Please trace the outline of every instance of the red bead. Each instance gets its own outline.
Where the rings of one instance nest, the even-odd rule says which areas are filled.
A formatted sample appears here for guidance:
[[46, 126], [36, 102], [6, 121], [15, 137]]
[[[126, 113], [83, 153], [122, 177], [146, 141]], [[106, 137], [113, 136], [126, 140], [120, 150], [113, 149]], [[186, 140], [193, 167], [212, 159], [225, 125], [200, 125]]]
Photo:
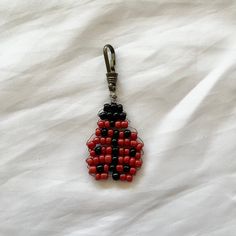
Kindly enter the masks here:
[[108, 136], [111, 137], [112, 137], [114, 132], [112, 131], [114, 130], [110, 129], [108, 131]]
[[137, 145], [137, 141], [133, 140], [130, 141], [130, 146], [135, 147]]
[[123, 164], [124, 160], [122, 159], [125, 159], [121, 156], [118, 157], [118, 162], [119, 164]]
[[98, 172], [95, 176], [95, 177], [96, 180], [100, 180], [101, 178], [101, 176]]
[[106, 173], [102, 173], [101, 175], [101, 179], [107, 179], [108, 178], [108, 174]]
[[87, 143], [88, 148], [91, 149], [92, 149], [96, 146], [94, 142], [92, 141], [91, 141]]
[[120, 180], [123, 181], [127, 180], [126, 179], [126, 174], [121, 174], [120, 176]]
[[125, 155], [129, 155], [129, 149], [124, 149], [124, 153]]
[[104, 163], [105, 161], [105, 156], [104, 155], [100, 155], [99, 157], [99, 161], [100, 163]]
[[105, 126], [104, 121], [98, 121], [97, 124], [99, 128], [104, 128]]
[[139, 152], [137, 152], [135, 156], [137, 158], [135, 159], [140, 159], [141, 157], [141, 153]]
[[106, 147], [102, 147], [102, 154], [104, 154], [105, 156], [106, 152]]
[[119, 138], [123, 139], [124, 137], [124, 132], [122, 131], [120, 132], [119, 133]]
[[137, 167], [141, 167], [142, 165], [142, 161], [140, 160], [136, 160], [135, 163], [136, 168]]
[[130, 140], [129, 139], [125, 139], [124, 142], [125, 146], [129, 146], [130, 144]]
[[109, 121], [105, 121], [105, 127], [108, 128], [110, 127], [110, 122]]
[[90, 166], [89, 169], [89, 173], [91, 174], [95, 174], [96, 172], [96, 167], [94, 166]]
[[119, 155], [123, 156], [124, 154], [124, 148], [119, 148]]
[[121, 128], [121, 122], [120, 121], [116, 121], [115, 124], [116, 129], [117, 128]]
[[118, 139], [118, 144], [119, 146], [123, 146], [124, 144], [124, 140], [122, 139]]
[[123, 128], [127, 128], [128, 126], [128, 121], [122, 121], [121, 124], [122, 129]]
[[111, 154], [112, 152], [112, 147], [106, 147], [106, 154]]
[[94, 150], [90, 150], [90, 156], [92, 156], [92, 157], [96, 156], [96, 154]]
[[130, 169], [130, 173], [131, 175], [135, 175], [136, 173], [136, 168], [132, 167]]
[[116, 169], [118, 172], [122, 172], [123, 170], [123, 165], [118, 165], [117, 164]]
[[91, 158], [87, 158], [86, 161], [89, 166], [93, 165], [94, 163], [93, 164], [93, 159]]
[[142, 143], [138, 143], [136, 147], [137, 152], [138, 151], [141, 151], [143, 146], [143, 144]]
[[132, 157], [132, 159], [131, 157], [129, 163], [132, 168], [133, 166], [134, 168], [135, 164], [136, 159]]
[[93, 141], [95, 144], [99, 144], [100, 142], [100, 138], [99, 137], [95, 137], [93, 140]]
[[105, 164], [104, 167], [104, 172], [106, 172], [106, 174], [109, 170], [109, 165]]
[[111, 163], [112, 159], [111, 155], [106, 155], [105, 158], [105, 163], [109, 163], [107, 164]]
[[107, 137], [106, 140], [106, 144], [109, 145], [111, 144], [111, 137]]
[[103, 146], [106, 142], [106, 138], [102, 137], [101, 139], [100, 137], [100, 142]]
[[99, 158], [98, 157], [94, 157], [93, 159], [94, 165], [100, 164], [99, 163]]
[[100, 136], [101, 134], [101, 130], [97, 128], [95, 132], [96, 136]]
[[124, 159], [124, 163], [127, 163], [125, 164], [129, 163], [130, 159], [130, 157], [129, 156], [125, 156]]
[[128, 174], [126, 176], [126, 180], [129, 182], [131, 182], [133, 179], [132, 175]]
[[132, 140], [136, 140], [137, 138], [137, 133], [135, 132], [131, 132], [131, 136], [130, 136]]

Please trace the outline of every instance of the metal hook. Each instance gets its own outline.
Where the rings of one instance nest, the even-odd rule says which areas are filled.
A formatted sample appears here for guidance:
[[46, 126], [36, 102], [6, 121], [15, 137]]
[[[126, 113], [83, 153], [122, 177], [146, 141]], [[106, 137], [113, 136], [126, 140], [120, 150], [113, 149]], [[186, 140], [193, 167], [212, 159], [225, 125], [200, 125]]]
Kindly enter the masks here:
[[[104, 46], [103, 51], [105, 62], [107, 70], [106, 76], [107, 76], [108, 87], [110, 92], [110, 97], [112, 102], [116, 102], [117, 95], [116, 94], [116, 86], [117, 78], [118, 74], [115, 71], [115, 63], [116, 65], [115, 56], [115, 51], [113, 47], [109, 44], [108, 44]], [[109, 60], [108, 51], [109, 49], [111, 60], [110, 58], [110, 62]]]
[[[115, 72], [115, 63], [116, 65], [115, 56], [115, 51], [113, 47], [109, 44], [108, 44], [104, 46], [103, 51], [105, 62], [107, 70], [107, 73], [114, 72]], [[109, 62], [108, 50], [109, 49], [111, 57], [111, 59]]]

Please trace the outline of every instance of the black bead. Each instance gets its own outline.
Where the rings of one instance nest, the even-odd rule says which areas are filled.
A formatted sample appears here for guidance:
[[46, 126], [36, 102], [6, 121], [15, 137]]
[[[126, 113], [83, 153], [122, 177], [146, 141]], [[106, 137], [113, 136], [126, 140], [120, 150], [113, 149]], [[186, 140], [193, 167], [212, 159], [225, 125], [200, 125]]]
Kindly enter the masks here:
[[112, 164], [116, 165], [118, 162], [118, 156], [113, 156], [112, 159]]
[[102, 151], [102, 147], [99, 145], [100, 146], [96, 146], [94, 150], [97, 155], [100, 155]]
[[111, 142], [111, 143], [113, 146], [117, 146], [118, 144], [118, 140], [117, 139], [113, 138]]
[[115, 112], [116, 113], [113, 113], [112, 117], [114, 121], [119, 120], [119, 116], [120, 118], [119, 113]]
[[119, 180], [120, 176], [120, 174], [116, 172], [113, 172], [112, 175], [113, 180]]
[[116, 165], [112, 164], [109, 166], [109, 171], [112, 172], [116, 170]]
[[110, 127], [115, 127], [115, 122], [116, 121], [112, 120], [110, 122]]
[[111, 103], [111, 112], [114, 112], [112, 113], [117, 112], [117, 104], [115, 103]]
[[112, 150], [112, 154], [114, 155], [118, 155], [119, 153], [119, 148], [117, 147], [113, 147]]
[[122, 104], [118, 104], [117, 107], [117, 112], [120, 113], [123, 111], [123, 107]]
[[134, 157], [136, 154], [136, 149], [134, 148], [130, 148], [130, 149], [129, 153], [131, 157]]
[[108, 131], [107, 128], [102, 128], [101, 131], [101, 135], [102, 137], [106, 137], [108, 135]]
[[110, 120], [114, 117], [113, 116], [111, 112], [107, 112], [107, 119]]
[[130, 171], [130, 166], [128, 165], [124, 165], [123, 168], [124, 172], [127, 173]]
[[99, 116], [101, 120], [103, 120], [107, 119], [107, 113], [103, 111], [99, 113]]
[[114, 138], [118, 138], [119, 136], [119, 130], [113, 130], [113, 136]]
[[131, 131], [127, 129], [124, 131], [124, 136], [125, 138], [129, 138], [131, 134]]
[[125, 112], [121, 112], [119, 115], [121, 120], [125, 120], [126, 118], [126, 113]]
[[111, 110], [111, 105], [109, 104], [104, 104], [104, 109], [103, 110], [107, 112], [110, 112]]
[[96, 169], [98, 173], [103, 173], [104, 171], [104, 167], [101, 163], [100, 165], [97, 165]]

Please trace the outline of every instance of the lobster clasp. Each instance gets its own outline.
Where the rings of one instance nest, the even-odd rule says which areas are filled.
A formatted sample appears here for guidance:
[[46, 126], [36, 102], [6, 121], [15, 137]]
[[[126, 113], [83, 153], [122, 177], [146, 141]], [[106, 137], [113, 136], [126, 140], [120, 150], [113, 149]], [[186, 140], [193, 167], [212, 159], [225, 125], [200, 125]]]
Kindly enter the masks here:
[[[109, 44], [108, 44], [104, 46], [103, 51], [105, 62], [107, 70], [106, 76], [107, 78], [108, 86], [110, 93], [110, 95], [112, 102], [116, 102], [116, 97], [117, 99], [116, 92], [116, 86], [117, 78], [118, 74], [115, 71], [115, 66], [116, 62], [115, 57], [115, 51], [113, 47]], [[110, 61], [108, 53], [109, 54], [110, 52]], [[109, 53], [108, 52], [109, 50]]]
[[[107, 73], [114, 72], [115, 72], [115, 66], [116, 62], [115, 57], [115, 51], [113, 47], [110, 45], [108, 44], [104, 46], [103, 51], [105, 62], [107, 70]], [[108, 49], [110, 52], [111, 58], [109, 62]]]

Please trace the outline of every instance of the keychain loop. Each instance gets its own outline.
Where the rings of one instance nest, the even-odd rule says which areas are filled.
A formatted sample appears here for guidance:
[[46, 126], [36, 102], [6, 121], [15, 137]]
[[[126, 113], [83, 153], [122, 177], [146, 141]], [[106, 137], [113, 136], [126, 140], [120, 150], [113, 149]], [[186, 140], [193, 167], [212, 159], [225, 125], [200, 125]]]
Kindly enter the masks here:
[[[105, 62], [107, 70], [107, 73], [114, 72], [115, 72], [115, 63], [116, 65], [115, 56], [115, 51], [113, 47], [109, 44], [108, 44], [104, 46], [103, 51]], [[109, 49], [111, 57], [111, 59], [109, 62], [108, 50]]]
[[[111, 102], [115, 102], [116, 103], [117, 96], [116, 93], [116, 86], [117, 78], [118, 74], [115, 71], [115, 66], [116, 62], [115, 57], [115, 51], [113, 47], [109, 44], [106, 44], [103, 49], [103, 52], [106, 66], [107, 70], [106, 76], [107, 78], [108, 86], [110, 93]], [[109, 62], [108, 50], [110, 53], [110, 60]]]

